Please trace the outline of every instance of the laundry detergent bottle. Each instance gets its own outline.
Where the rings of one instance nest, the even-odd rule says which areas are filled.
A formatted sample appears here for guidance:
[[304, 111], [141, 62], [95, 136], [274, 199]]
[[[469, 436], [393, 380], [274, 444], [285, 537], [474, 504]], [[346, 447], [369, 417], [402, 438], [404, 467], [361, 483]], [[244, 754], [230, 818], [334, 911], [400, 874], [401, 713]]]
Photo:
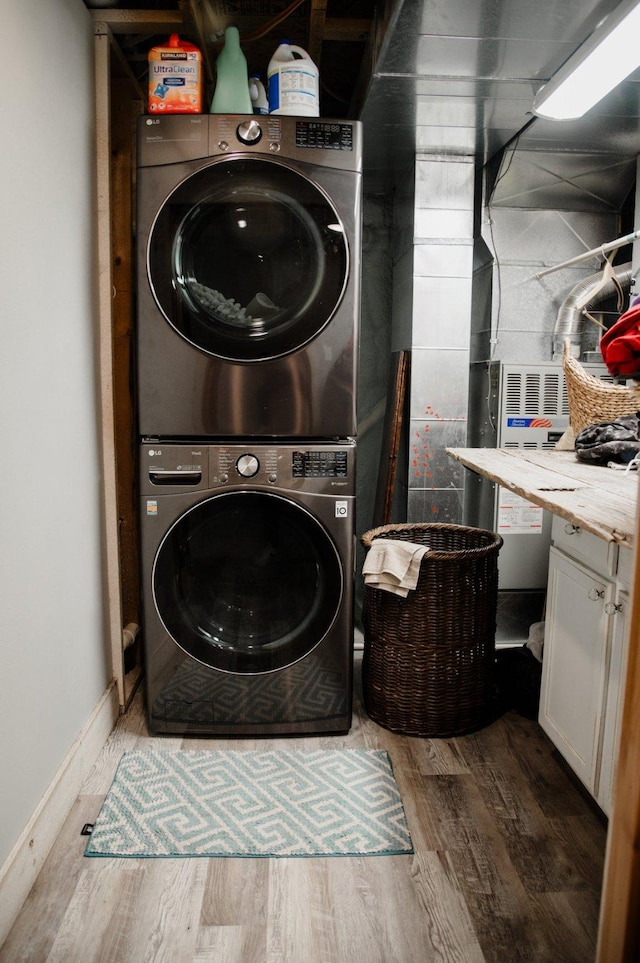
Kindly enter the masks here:
[[149, 74], [148, 79], [148, 114], [177, 114], [202, 112], [202, 56], [200, 50], [190, 42], [181, 39], [178, 34], [172, 34], [167, 42], [152, 48], [148, 55]]
[[267, 73], [268, 81], [269, 112], [274, 114], [300, 116], [319, 116], [319, 70], [305, 50], [287, 40], [282, 40], [270, 60]]
[[218, 57], [216, 64], [216, 84], [209, 113], [253, 114], [253, 107], [249, 90], [248, 69], [246, 59], [240, 47], [239, 32], [236, 27], [231, 26], [226, 28], [224, 45]]

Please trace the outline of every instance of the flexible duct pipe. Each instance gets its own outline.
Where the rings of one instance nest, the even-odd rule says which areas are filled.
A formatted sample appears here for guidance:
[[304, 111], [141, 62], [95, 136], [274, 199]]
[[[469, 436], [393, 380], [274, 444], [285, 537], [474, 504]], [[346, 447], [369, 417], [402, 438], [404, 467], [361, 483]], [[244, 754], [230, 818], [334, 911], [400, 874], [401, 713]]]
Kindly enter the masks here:
[[[573, 347], [577, 349], [573, 353], [579, 358], [581, 346], [581, 337], [584, 325], [583, 306], [589, 307], [596, 303], [600, 303], [617, 292], [615, 280], [610, 280], [602, 287], [602, 271], [578, 282], [571, 290], [559, 309], [555, 324], [553, 336], [553, 360], [562, 359], [564, 339], [569, 338]], [[623, 289], [629, 287], [632, 279], [632, 267], [630, 262], [616, 268], [614, 273], [618, 283]], [[594, 293], [593, 300], [585, 300], [592, 289]]]

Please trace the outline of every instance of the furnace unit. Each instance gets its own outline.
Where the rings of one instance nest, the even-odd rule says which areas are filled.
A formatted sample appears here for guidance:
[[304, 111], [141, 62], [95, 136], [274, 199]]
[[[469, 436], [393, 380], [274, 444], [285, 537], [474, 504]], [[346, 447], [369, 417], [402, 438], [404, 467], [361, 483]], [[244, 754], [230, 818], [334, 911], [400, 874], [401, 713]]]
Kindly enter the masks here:
[[[494, 362], [472, 364], [470, 377], [469, 443], [470, 447], [491, 447], [522, 449], [553, 449], [569, 424], [568, 398], [562, 365], [554, 363], [524, 364]], [[499, 560], [499, 592], [542, 592], [546, 589], [551, 523], [551, 514], [481, 476], [468, 472], [465, 490], [465, 523], [499, 532], [504, 541]], [[596, 377], [612, 382], [605, 364], [584, 364], [585, 370]]]

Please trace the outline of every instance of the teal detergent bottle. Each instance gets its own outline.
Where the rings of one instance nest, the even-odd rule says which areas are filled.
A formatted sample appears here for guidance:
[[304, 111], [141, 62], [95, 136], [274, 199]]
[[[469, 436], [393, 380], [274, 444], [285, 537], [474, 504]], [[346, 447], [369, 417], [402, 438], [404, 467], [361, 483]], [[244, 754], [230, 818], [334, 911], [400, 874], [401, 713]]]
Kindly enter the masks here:
[[231, 26], [226, 28], [224, 45], [218, 57], [216, 64], [216, 84], [210, 109], [210, 113], [253, 114], [253, 107], [250, 95], [249, 86], [247, 61], [240, 47], [239, 32], [236, 27]]

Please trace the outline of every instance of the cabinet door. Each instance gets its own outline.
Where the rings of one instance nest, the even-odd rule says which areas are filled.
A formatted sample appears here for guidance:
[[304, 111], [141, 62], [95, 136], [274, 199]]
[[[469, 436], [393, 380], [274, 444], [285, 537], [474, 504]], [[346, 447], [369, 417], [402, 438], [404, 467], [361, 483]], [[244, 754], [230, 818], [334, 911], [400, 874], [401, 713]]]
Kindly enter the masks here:
[[541, 726], [587, 788], [594, 794], [604, 695], [606, 655], [606, 634], [609, 617], [604, 606], [613, 599], [613, 583], [600, 579], [553, 547], [550, 554], [542, 684], [539, 717]]
[[606, 814], [610, 816], [611, 804], [611, 796], [619, 743], [620, 713], [622, 698], [622, 686], [626, 662], [629, 603], [629, 594], [618, 587], [612, 609], [612, 618], [611, 635], [602, 743], [597, 788], [596, 800]]

